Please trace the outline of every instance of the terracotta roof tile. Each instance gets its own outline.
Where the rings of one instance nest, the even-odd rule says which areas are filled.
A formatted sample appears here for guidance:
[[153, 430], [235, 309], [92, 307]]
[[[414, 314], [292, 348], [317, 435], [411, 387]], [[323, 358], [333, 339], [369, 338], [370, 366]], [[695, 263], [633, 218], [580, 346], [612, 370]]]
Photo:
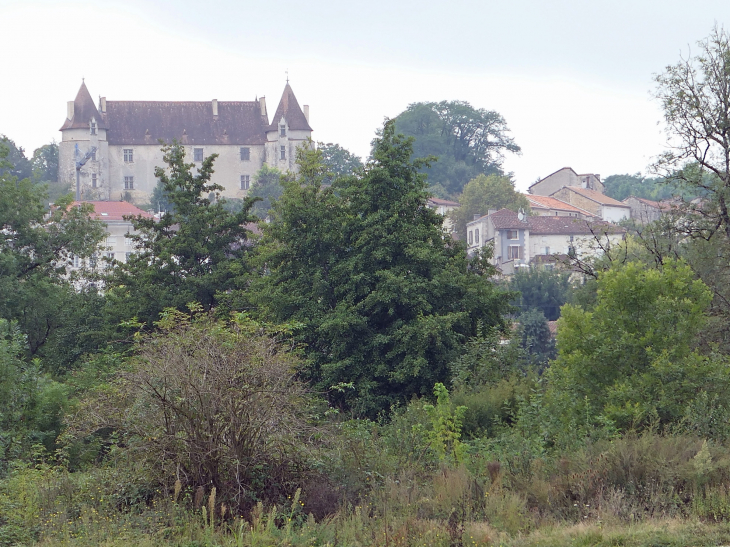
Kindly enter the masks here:
[[586, 235], [594, 232], [599, 233], [610, 233], [612, 234], [625, 233], [625, 229], [615, 225], [606, 222], [598, 221], [591, 222], [581, 219], [569, 217], [537, 216], [529, 216], [528, 221], [531, 234], [542, 235]]
[[488, 216], [496, 229], [526, 229], [529, 227], [528, 222], [520, 221], [516, 213], [508, 209], [502, 209]]
[[622, 207], [626, 208], [630, 208], [628, 205], [605, 195], [597, 191], [583, 188], [571, 187], [566, 186], [560, 190], [566, 189], [574, 192], [600, 204], [605, 205]]
[[552, 197], [526, 194], [522, 194], [530, 201], [531, 207], [536, 208], [557, 209], [571, 212], [575, 212], [586, 215], [595, 216], [590, 213], [558, 199]]
[[104, 221], [111, 220], [122, 221], [124, 216], [135, 216], [140, 215], [146, 218], [152, 218], [151, 214], [142, 210], [130, 203], [123, 201], [84, 201], [80, 202], [73, 202], [70, 207], [78, 206], [82, 204], [91, 204], [94, 208], [93, 218]]

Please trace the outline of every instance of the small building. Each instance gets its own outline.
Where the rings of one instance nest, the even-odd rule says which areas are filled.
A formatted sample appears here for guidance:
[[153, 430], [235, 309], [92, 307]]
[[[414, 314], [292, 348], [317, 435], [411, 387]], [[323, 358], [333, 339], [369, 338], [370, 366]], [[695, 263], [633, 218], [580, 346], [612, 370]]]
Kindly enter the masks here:
[[575, 218], [580, 218], [588, 220], [595, 220], [596, 216], [585, 210], [579, 208], [553, 197], [525, 194], [523, 194], [528, 201], [530, 206], [531, 214], [538, 216], [563, 216]]
[[439, 214], [444, 216], [443, 227], [449, 233], [453, 232], [454, 224], [449, 215], [450, 212], [460, 207], [460, 203], [456, 202], [434, 197], [430, 197], [427, 202], [427, 206], [435, 211]]
[[603, 193], [604, 186], [600, 179], [600, 175], [591, 173], [583, 174], [577, 174], [571, 167], [564, 167], [531, 185], [528, 189], [528, 193], [535, 195], [550, 196], [562, 188], [567, 187], [572, 187], [583, 188]]
[[605, 195], [598, 191], [585, 188], [566, 186], [555, 192], [551, 196], [586, 211], [607, 222], [618, 222], [625, 219], [631, 218], [631, 207], [628, 205]]
[[78, 257], [74, 257], [71, 271], [80, 269], [84, 267], [102, 267], [104, 263], [99, 259], [103, 256], [110, 260], [114, 259], [125, 264], [130, 254], [135, 251], [134, 242], [127, 236], [134, 231], [131, 221], [123, 219], [127, 216], [141, 216], [145, 218], [154, 218], [151, 214], [142, 210], [130, 203], [123, 201], [85, 201], [83, 202], [74, 202], [71, 206], [77, 206], [83, 203], [93, 205], [94, 211], [91, 216], [95, 219], [105, 223], [107, 231], [107, 237], [101, 244], [99, 253], [86, 264]]
[[638, 197], [631, 195], [621, 202], [631, 207], [631, 218], [638, 223], [645, 224], [658, 220], [663, 213], [669, 212], [672, 208], [672, 202], [659, 202]]

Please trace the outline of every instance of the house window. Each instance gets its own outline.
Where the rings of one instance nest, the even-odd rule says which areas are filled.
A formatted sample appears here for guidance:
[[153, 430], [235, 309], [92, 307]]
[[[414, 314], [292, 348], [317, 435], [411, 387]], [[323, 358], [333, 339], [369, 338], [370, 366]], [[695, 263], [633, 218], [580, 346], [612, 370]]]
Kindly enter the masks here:
[[240, 150], [240, 159], [243, 161], [249, 161], [250, 159], [250, 148], [246, 147], [241, 147]]
[[516, 245], [510, 245], [508, 248], [508, 259], [513, 260], [521, 259], [520, 258], [520, 246]]
[[194, 162], [202, 162], [203, 160], [203, 148], [194, 148]]
[[97, 267], [98, 257], [96, 253], [93, 253], [89, 260], [89, 264], [91, 268], [95, 268]]
[[95, 148], [91, 150], [91, 159], [92, 161], [96, 161], [97, 159], [96, 152], [97, 152]]
[[130, 163], [134, 161], [133, 158], [133, 149], [123, 149], [124, 162], [126, 163]]
[[134, 177], [132, 176], [124, 176], [124, 186], [125, 190], [130, 190], [134, 189]]
[[550, 253], [550, 247], [546, 246], [544, 249], [544, 253], [545, 255], [549, 255]]
[[280, 158], [281, 160], [285, 160], [286, 158], [286, 148], [285, 146], [281, 146], [280, 149]]
[[106, 246], [111, 247], [115, 246], [116, 244], [116, 237], [114, 236], [108, 236], [106, 239]]
[[286, 135], [286, 126], [285, 124], [281, 124], [280, 127], [280, 135], [281, 137], [285, 137]]
[[470, 231], [468, 233], [468, 243], [470, 246], [473, 242], [473, 233], [474, 232]]
[[479, 242], [479, 229], [475, 229], [474, 234], [474, 241], [477, 245]]
[[107, 252], [106, 251], [105, 256], [108, 260], [114, 260], [115, 256], [115, 253], [113, 252]]
[[97, 188], [97, 174], [92, 174], [91, 177], [91, 182], [92, 188]]
[[247, 190], [249, 189], [250, 181], [250, 176], [248, 175], [241, 175], [240, 178], [240, 189], [243, 190]]
[[512, 240], [517, 240], [518, 238], [518, 231], [516, 230], [507, 230], [507, 239]]
[[132, 238], [127, 236], [125, 236], [124, 241], [125, 246], [133, 246], [134, 244], [134, 242]]
[[97, 126], [96, 122], [92, 120], [90, 123], [90, 134], [92, 135], [96, 135], [97, 133]]

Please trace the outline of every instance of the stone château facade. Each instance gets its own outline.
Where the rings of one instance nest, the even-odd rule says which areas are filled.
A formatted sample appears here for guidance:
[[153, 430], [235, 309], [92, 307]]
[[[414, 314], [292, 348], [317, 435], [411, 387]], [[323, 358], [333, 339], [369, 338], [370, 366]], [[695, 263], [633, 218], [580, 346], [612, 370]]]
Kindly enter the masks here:
[[59, 182], [76, 184], [75, 158], [96, 147], [96, 152], [80, 170], [81, 200], [119, 200], [128, 197], [137, 202], [145, 202], [156, 186], [155, 167], [164, 165], [160, 142], [171, 143], [174, 139], [185, 146], [188, 161], [197, 165], [207, 156], [217, 152], [212, 181], [224, 187], [223, 196], [231, 198], [245, 197], [256, 173], [264, 164], [285, 171], [295, 171], [295, 151], [311, 134], [308, 105], [301, 109], [288, 81], [277, 109], [269, 123], [265, 97], [252, 101], [225, 102], [216, 100], [200, 102], [144, 101], [108, 101], [103, 97], [95, 104], [85, 84], [81, 86], [74, 101], [68, 101], [66, 120], [61, 128], [62, 138], [59, 148]]

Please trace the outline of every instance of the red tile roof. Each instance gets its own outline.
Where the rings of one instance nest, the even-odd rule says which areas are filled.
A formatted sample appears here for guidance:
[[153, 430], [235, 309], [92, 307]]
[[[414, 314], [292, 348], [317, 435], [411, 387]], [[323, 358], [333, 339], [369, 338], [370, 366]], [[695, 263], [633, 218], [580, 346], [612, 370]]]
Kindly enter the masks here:
[[581, 219], [569, 217], [537, 216], [529, 216], [528, 221], [531, 235], [588, 235], [594, 233], [600, 234], [607, 233], [614, 234], [625, 233], [625, 229], [615, 225], [606, 222], [598, 221], [591, 222]]
[[536, 208], [556, 209], [570, 212], [574, 212], [586, 215], [595, 216], [590, 213], [558, 199], [551, 197], [527, 194], [523, 194], [530, 202], [531, 207]]
[[519, 220], [517, 213], [508, 209], [502, 209], [488, 216], [496, 229], [527, 229], [529, 226], [527, 222]]
[[152, 218], [153, 215], [140, 209], [132, 204], [124, 201], [84, 201], [80, 202], [73, 202], [71, 206], [77, 206], [81, 204], [91, 204], [94, 208], [93, 218], [104, 221], [111, 220], [122, 221], [124, 216], [135, 216], [140, 215], [146, 218]]
[[560, 190], [566, 189], [574, 192], [600, 204], [605, 205], [627, 208], [631, 208], [628, 205], [605, 195], [597, 191], [583, 188], [566, 186]]

